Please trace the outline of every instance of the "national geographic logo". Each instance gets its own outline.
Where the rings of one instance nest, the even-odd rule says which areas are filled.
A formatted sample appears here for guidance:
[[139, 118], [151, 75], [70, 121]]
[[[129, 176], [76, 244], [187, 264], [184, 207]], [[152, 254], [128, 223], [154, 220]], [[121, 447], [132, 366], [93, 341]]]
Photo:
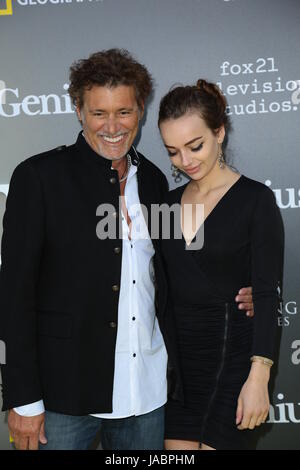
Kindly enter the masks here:
[[[12, 0], [4, 0], [4, 2], [3, 1], [0, 1], [0, 16], [3, 15], [11, 15], [13, 14], [12, 5]], [[3, 3], [4, 3], [4, 7], [3, 8]]]
[[[39, 6], [50, 5], [74, 4], [95, 3], [102, 3], [105, 1], [103, 0], [15, 0], [17, 4], [23, 7]], [[0, 15], [7, 15], [12, 14], [12, 0], [0, 0]], [[6, 3], [7, 5], [3, 10], [2, 6], [2, 3]]]
[[[49, 4], [55, 5], [70, 4], [98, 3], [102, 3], [106, 0], [16, 0], [17, 4], [23, 7], [32, 6], [41, 6]], [[0, 0], [0, 15], [13, 15], [12, 0]]]

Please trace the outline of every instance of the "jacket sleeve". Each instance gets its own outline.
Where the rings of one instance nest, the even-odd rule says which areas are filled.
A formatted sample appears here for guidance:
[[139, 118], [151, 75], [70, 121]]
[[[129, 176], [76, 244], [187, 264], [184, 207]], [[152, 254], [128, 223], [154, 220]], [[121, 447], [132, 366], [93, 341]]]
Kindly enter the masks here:
[[12, 176], [3, 221], [3, 232], [1, 248], [2, 264], [0, 274], [0, 339], [4, 342], [6, 350], [5, 364], [1, 366], [2, 379], [3, 411], [37, 401], [43, 398], [39, 379], [37, 346], [36, 290], [44, 240], [44, 208], [41, 184], [37, 172], [28, 160], [18, 165]]
[[282, 286], [284, 235], [282, 218], [273, 193], [269, 188], [265, 188], [259, 193], [253, 216], [251, 236], [251, 275], [253, 290], [253, 298], [255, 315], [254, 318], [254, 327], [252, 355], [258, 355], [274, 359], [274, 350], [276, 338], [278, 310]]

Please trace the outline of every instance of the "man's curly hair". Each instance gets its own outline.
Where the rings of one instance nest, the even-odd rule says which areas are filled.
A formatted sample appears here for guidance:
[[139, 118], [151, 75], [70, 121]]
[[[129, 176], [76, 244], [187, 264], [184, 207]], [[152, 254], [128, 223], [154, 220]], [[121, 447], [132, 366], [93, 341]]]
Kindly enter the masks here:
[[83, 99], [85, 90], [89, 90], [94, 86], [105, 86], [114, 88], [120, 85], [133, 86], [135, 90], [137, 103], [140, 109], [153, 90], [153, 79], [145, 66], [137, 62], [130, 54], [127, 50], [115, 48], [94, 53], [87, 58], [74, 62], [70, 68], [70, 80], [69, 93], [74, 105], [80, 108], [83, 106]]

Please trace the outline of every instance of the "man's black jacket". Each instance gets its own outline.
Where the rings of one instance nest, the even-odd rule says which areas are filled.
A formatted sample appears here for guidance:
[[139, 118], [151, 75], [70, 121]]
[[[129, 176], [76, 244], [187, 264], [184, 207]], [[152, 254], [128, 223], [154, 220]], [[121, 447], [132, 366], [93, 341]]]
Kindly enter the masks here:
[[[111, 162], [95, 153], [80, 133], [75, 145], [60, 148], [29, 158], [18, 165], [12, 176], [3, 224], [4, 228], [2, 242], [2, 264], [0, 276], [0, 339], [6, 343], [6, 365], [1, 366], [3, 387], [3, 411], [43, 399], [46, 409], [66, 414], [77, 415], [111, 412], [116, 338], [117, 332], [119, 289], [121, 280], [122, 242], [121, 238], [101, 240], [96, 236], [96, 226], [100, 219], [96, 214], [97, 207], [104, 202], [114, 205], [118, 216], [120, 189], [116, 171], [111, 169]], [[139, 164], [137, 173], [140, 202], [146, 206], [151, 214], [150, 205], [162, 202], [169, 187], [166, 178], [157, 167], [140, 154], [135, 155], [131, 149], [133, 164]], [[166, 283], [159, 252], [159, 240], [152, 240], [156, 251], [155, 260], [157, 293], [156, 298], [157, 316], [167, 344], [169, 340], [167, 332], [173, 328], [165, 324], [164, 315], [167, 293]]]

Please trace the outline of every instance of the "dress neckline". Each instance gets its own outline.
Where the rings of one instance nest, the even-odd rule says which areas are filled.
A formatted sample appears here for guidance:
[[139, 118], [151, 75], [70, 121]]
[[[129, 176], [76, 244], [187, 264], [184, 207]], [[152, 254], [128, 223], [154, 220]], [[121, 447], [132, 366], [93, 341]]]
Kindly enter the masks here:
[[232, 184], [218, 201], [213, 208], [205, 218], [202, 223], [198, 228], [194, 235], [194, 236], [192, 240], [188, 245], [187, 243], [182, 230], [181, 216], [182, 202], [183, 193], [185, 189], [190, 182], [187, 183], [181, 187], [182, 189], [179, 200], [180, 202], [180, 227], [183, 239], [185, 242], [186, 246], [188, 246], [193, 242], [199, 231], [217, 210], [224, 200], [226, 200], [228, 195], [232, 192], [233, 189], [237, 187], [239, 182], [244, 179], [244, 175], [240, 173], [240, 177]]

